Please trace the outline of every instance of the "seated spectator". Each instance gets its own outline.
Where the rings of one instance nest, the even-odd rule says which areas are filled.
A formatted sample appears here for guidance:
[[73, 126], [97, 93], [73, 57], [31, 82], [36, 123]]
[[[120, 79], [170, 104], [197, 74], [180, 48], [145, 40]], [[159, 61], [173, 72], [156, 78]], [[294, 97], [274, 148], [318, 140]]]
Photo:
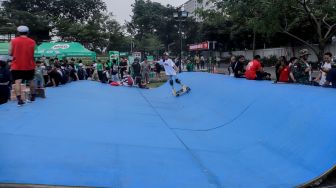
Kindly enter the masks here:
[[246, 79], [251, 80], [261, 80], [260, 75], [258, 74], [256, 74], [262, 70], [261, 61], [260, 62], [261, 57], [258, 55], [256, 55], [252, 61], [247, 65], [245, 75]]
[[286, 60], [284, 59], [279, 62], [281, 63], [278, 69], [278, 77], [279, 77], [277, 81], [275, 82], [281, 82], [288, 83], [290, 80], [290, 71], [289, 62], [283, 60]]
[[105, 69], [104, 67], [103, 76], [103, 83], [108, 83], [109, 79], [110, 81], [110, 76], [109, 71], [110, 73], [110, 68], [106, 67]]
[[127, 75], [127, 71], [125, 71], [123, 77], [121, 81], [121, 85], [124, 86], [132, 87], [134, 84], [133, 78], [128, 74]]
[[0, 104], [3, 104], [8, 102], [10, 95], [10, 73], [9, 68], [6, 61], [0, 59]]
[[322, 86], [326, 87], [330, 87], [330, 85], [334, 88], [336, 88], [336, 68], [332, 68], [327, 74], [326, 79], [326, 80], [325, 84]]
[[47, 87], [58, 87], [62, 81], [63, 80], [62, 76], [57, 70], [56, 66], [54, 65], [52, 65], [48, 71], [48, 74], [50, 79], [49, 80], [49, 84], [48, 82]]
[[69, 66], [70, 76], [71, 81], [78, 81], [79, 80], [77, 72], [75, 68], [75, 66], [76, 65], [72, 64]]
[[77, 73], [79, 81], [80, 80], [86, 80], [87, 78], [87, 74], [85, 68], [82, 66], [84, 66], [83, 63], [80, 63], [78, 69]]
[[294, 83], [305, 84], [310, 84], [311, 70], [311, 68], [307, 61], [309, 57], [310, 54], [309, 54], [308, 50], [304, 49], [300, 51], [300, 58], [291, 68], [291, 70], [293, 74], [293, 78], [292, 78]]
[[257, 71], [257, 80], [271, 80], [271, 74], [265, 71], [264, 70], [264, 65], [265, 64], [261, 63], [261, 70], [259, 71]]
[[233, 68], [234, 76], [237, 78], [244, 78], [245, 76], [244, 71], [245, 73], [244, 68], [245, 58], [242, 54], [241, 56], [238, 56], [238, 61], [234, 64]]
[[275, 66], [276, 79], [275, 83], [279, 81], [280, 77], [280, 68], [284, 68], [286, 66], [287, 62], [286, 58], [285, 56], [281, 56], [278, 60], [278, 61]]
[[237, 61], [236, 60], [236, 56], [232, 56], [230, 59], [230, 63], [228, 69], [229, 74], [230, 76], [234, 76], [234, 67]]
[[318, 85], [323, 86], [325, 84], [327, 75], [330, 70], [331, 70], [332, 66], [332, 54], [329, 52], [328, 52], [324, 54], [324, 63], [321, 67], [320, 69], [320, 73], [316, 79], [315, 78], [314, 82], [320, 84]]

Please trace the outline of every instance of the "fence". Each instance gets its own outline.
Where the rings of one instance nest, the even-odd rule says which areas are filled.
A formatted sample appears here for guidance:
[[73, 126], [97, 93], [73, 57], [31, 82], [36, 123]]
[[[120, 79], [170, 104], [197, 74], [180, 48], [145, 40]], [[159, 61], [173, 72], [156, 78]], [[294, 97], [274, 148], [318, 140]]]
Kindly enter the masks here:
[[[317, 62], [318, 60], [314, 52], [310, 49], [305, 46], [300, 46], [302, 47], [283, 47], [279, 48], [259, 49], [254, 52], [262, 57], [278, 56], [277, 57], [283, 56], [287, 57], [287, 59], [294, 56], [298, 57], [299, 55], [299, 51], [302, 49], [308, 49], [312, 55], [310, 57], [309, 61]], [[238, 51], [226, 52], [220, 53], [221, 57], [228, 57], [232, 55], [243, 55], [248, 59], [253, 59], [253, 50], [246, 50], [244, 51]], [[328, 45], [325, 50], [326, 52], [330, 52], [334, 55], [336, 55], [336, 42], [332, 44]]]

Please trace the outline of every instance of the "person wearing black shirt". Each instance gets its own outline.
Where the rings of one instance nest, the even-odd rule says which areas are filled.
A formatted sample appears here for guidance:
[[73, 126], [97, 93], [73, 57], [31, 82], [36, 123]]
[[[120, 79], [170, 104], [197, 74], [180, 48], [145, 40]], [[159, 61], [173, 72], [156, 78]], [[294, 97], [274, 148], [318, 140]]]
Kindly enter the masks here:
[[132, 65], [133, 73], [135, 81], [136, 84], [139, 85], [140, 88], [141, 84], [141, 65], [139, 61], [140, 60], [136, 58], [133, 63]]
[[9, 83], [10, 85], [10, 72], [6, 61], [0, 60], [0, 104], [2, 104], [7, 103], [9, 98], [10, 92]]
[[238, 61], [234, 64], [233, 65], [232, 69], [234, 73], [234, 76], [237, 78], [244, 78], [244, 67], [245, 57], [241, 55], [241, 56], [238, 57]]
[[128, 60], [122, 59], [119, 65], [120, 71], [120, 75], [122, 79], [124, 75], [124, 74], [127, 69], [127, 64], [128, 66], [127, 61]]

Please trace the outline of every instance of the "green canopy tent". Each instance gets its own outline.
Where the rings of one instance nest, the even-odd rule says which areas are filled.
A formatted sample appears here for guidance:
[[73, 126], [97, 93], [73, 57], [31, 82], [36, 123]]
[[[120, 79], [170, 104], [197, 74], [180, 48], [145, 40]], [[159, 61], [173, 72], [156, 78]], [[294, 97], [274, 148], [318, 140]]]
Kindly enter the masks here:
[[7, 42], [1, 42], [0, 45], [0, 55], [8, 55], [9, 43]]
[[93, 59], [96, 59], [96, 53], [91, 51], [87, 49], [82, 45], [80, 43], [74, 42], [69, 43], [61, 42], [53, 43], [55, 42], [50, 42], [48, 43], [43, 43], [39, 45], [35, 53], [35, 57], [56, 57], [60, 58], [69, 57], [89, 57]]

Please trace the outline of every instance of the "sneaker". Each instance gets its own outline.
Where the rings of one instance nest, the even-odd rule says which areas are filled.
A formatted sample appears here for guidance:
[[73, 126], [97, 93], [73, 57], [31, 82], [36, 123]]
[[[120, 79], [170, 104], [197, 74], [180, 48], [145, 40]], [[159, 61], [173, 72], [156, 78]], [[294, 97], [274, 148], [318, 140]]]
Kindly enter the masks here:
[[30, 102], [34, 102], [36, 98], [36, 94], [32, 94], [30, 98]]
[[22, 100], [18, 100], [18, 106], [20, 107], [24, 105], [26, 103]]

